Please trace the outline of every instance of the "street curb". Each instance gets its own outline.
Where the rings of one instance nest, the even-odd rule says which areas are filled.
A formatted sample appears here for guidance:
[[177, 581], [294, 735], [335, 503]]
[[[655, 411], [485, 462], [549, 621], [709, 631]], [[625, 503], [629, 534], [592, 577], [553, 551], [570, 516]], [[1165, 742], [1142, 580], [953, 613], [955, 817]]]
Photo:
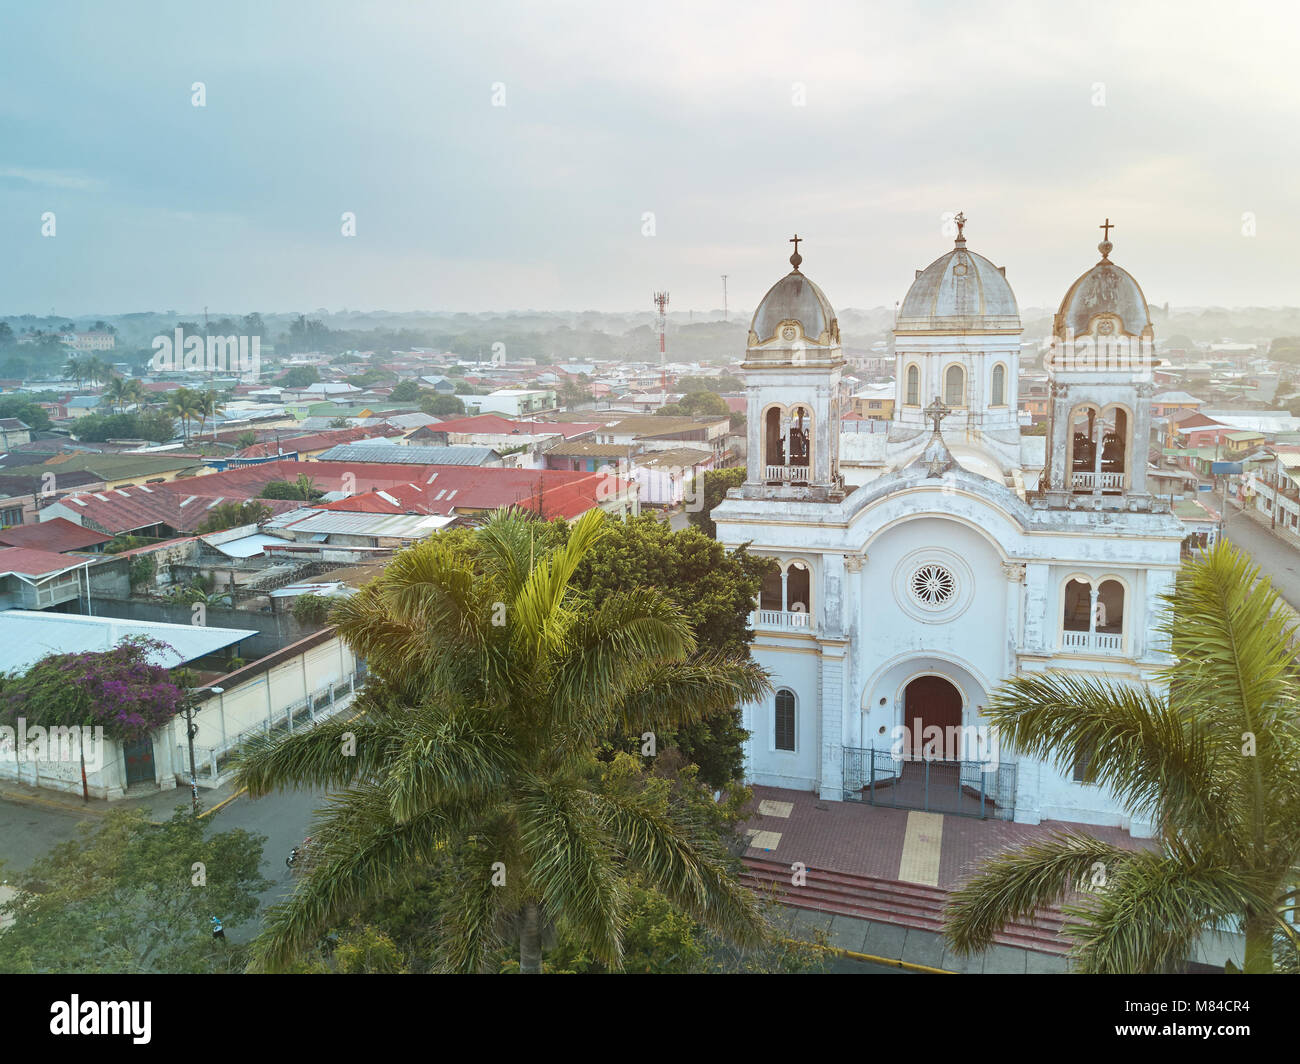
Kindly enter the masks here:
[[211, 808], [204, 811], [198, 815], [200, 819], [209, 815], [217, 812], [236, 799], [247, 792], [247, 787], [241, 787], [240, 789]]
[[953, 971], [901, 960], [862, 953], [828, 945], [823, 945], [798, 939], [788, 938], [781, 940], [788, 944], [807, 945], [842, 957], [929, 974], [962, 974]]
[[36, 805], [75, 814], [86, 814], [101, 817], [107, 815], [108, 810], [102, 810], [94, 808], [88, 803], [77, 805], [4, 790], [0, 790], [0, 800], [8, 801], [18, 804]]

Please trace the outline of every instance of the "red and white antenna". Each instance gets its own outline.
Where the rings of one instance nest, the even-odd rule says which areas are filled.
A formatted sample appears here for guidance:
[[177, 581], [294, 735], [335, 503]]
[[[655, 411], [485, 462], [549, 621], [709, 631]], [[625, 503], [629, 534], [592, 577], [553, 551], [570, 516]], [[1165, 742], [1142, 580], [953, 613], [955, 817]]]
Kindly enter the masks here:
[[661, 360], [661, 381], [663, 392], [667, 394], [666, 369], [665, 334], [666, 326], [666, 310], [669, 300], [669, 294], [665, 292], [656, 292], [653, 296], [653, 301], [657, 309], [658, 317], [659, 345]]

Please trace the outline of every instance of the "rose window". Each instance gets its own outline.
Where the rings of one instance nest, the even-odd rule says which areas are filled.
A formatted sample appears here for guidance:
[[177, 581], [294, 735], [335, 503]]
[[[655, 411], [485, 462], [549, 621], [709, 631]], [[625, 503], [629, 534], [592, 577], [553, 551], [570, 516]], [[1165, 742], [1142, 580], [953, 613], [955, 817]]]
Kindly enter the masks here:
[[943, 608], [953, 602], [957, 593], [957, 582], [950, 570], [940, 564], [928, 563], [918, 568], [911, 578], [910, 589], [914, 598], [924, 606], [933, 609]]

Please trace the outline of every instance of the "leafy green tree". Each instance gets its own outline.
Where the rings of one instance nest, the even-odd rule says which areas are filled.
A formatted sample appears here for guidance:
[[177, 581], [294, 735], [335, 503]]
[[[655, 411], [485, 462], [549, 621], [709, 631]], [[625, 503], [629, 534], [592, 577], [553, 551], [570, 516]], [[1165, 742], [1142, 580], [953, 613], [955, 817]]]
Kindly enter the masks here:
[[0, 348], [4, 348], [14, 344], [16, 340], [12, 329], [7, 322], [0, 321]]
[[744, 483], [745, 471], [744, 467], [734, 467], [726, 469], [707, 471], [700, 480], [698, 489], [699, 493], [698, 505], [695, 509], [688, 507], [688, 521], [711, 538], [716, 536], [716, 526], [710, 516], [714, 508], [725, 499], [727, 491]]
[[169, 442], [175, 438], [176, 432], [175, 421], [163, 410], [155, 410], [151, 409], [137, 412], [131, 415], [136, 418], [136, 428], [135, 437], [145, 439], [159, 443]]
[[52, 423], [47, 411], [25, 396], [9, 395], [11, 396], [0, 396], [0, 418], [17, 418], [34, 430], [48, 430]]
[[260, 494], [260, 498], [283, 500], [315, 501], [323, 497], [324, 493], [318, 489], [313, 479], [306, 474], [300, 474], [294, 482], [280, 481], [272, 481], [266, 484]]
[[[575, 574], [574, 581], [598, 605], [628, 587], [643, 587], [655, 589], [683, 612], [699, 647], [729, 655], [746, 655], [753, 635], [747, 624], [765, 572], [772, 568], [772, 560], [749, 555], [744, 549], [732, 553], [694, 528], [678, 531], [646, 514], [636, 519], [613, 523], [610, 531], [587, 556]], [[676, 746], [700, 769], [702, 778], [714, 788], [726, 788], [736, 783], [743, 774], [743, 745], [749, 734], [741, 727], [739, 708], [734, 708], [686, 725], [660, 740]], [[555, 536], [562, 542], [567, 526], [557, 521]]]
[[287, 371], [278, 381], [281, 387], [288, 389], [299, 389], [306, 388], [320, 381], [319, 374], [315, 366], [297, 366]]
[[586, 374], [579, 374], [576, 379], [566, 378], [560, 382], [558, 397], [560, 405], [571, 409], [592, 401], [593, 397], [590, 380]]
[[1133, 818], [1159, 826], [1159, 849], [1131, 852], [1074, 831], [997, 856], [952, 897], [944, 931], [954, 950], [967, 953], [986, 948], [999, 928], [1079, 891], [1082, 897], [1066, 906], [1074, 965], [1082, 972], [1151, 973], [1183, 962], [1202, 933], [1227, 925], [1245, 934], [1245, 971], [1270, 973], [1279, 959], [1294, 968], [1300, 938], [1286, 917], [1296, 911], [1300, 832], [1300, 676], [1294, 656], [1297, 628], [1287, 618], [1276, 592], [1249, 559], [1223, 543], [1183, 566], [1159, 628], [1174, 656], [1163, 675], [1167, 690], [1048, 672], [1008, 680], [985, 709], [1006, 744], [1068, 772], [1082, 753], [1086, 758], [1086, 781], [1110, 788]]
[[417, 382], [413, 380], [404, 380], [395, 385], [391, 391], [389, 397], [392, 401], [403, 402], [409, 402], [417, 400], [420, 396], [421, 390]]
[[729, 407], [723, 398], [715, 393], [704, 391], [687, 393], [677, 405], [682, 413], [691, 416], [729, 416], [731, 412]]
[[[236, 438], [235, 445], [238, 449], [243, 450], [256, 446], [257, 442], [256, 432], [253, 430], [247, 430], [240, 433]], [[262, 497], [271, 497], [265, 495]]]
[[[272, 887], [258, 872], [265, 838], [239, 830], [216, 833], [209, 818], [195, 818], [186, 806], [161, 825], [150, 824], [142, 811], [113, 810], [79, 828], [79, 838], [58, 844], [13, 881], [17, 893], [0, 911], [14, 921], [0, 932], [0, 973], [104, 974], [238, 972], [246, 965], [245, 948], [212, 939], [210, 917], [218, 916], [228, 930], [251, 920], [258, 910], [258, 893]], [[204, 869], [202, 882], [196, 882], [196, 863]]]
[[[594, 757], [602, 736], [674, 729], [763, 694], [767, 679], [751, 661], [698, 651], [687, 621], [663, 596], [651, 590], [627, 590], [594, 607], [573, 584], [573, 572], [609, 529], [605, 514], [595, 509], [575, 523], [563, 547], [543, 549], [544, 526], [517, 513], [498, 513], [474, 533], [429, 539], [399, 554], [376, 580], [335, 607], [335, 624], [377, 679], [361, 697], [363, 717], [251, 745], [239, 777], [254, 795], [295, 785], [343, 789], [312, 833], [319, 857], [292, 899], [272, 909], [255, 953], [258, 966], [277, 966], [308, 950], [362, 898], [450, 847], [462, 855], [462, 877], [440, 917], [439, 942], [445, 968], [479, 971], [500, 946], [517, 941], [522, 972], [541, 972], [543, 936], [548, 924], [580, 939], [602, 964], [619, 967], [628, 912], [619, 877], [633, 870], [692, 916], [743, 942], [761, 941], [764, 928], [754, 897], [730, 875], [726, 855], [698, 819], [661, 806], [641, 791], [603, 786]], [[343, 756], [343, 727], [355, 735], [355, 756]]]
[[295, 600], [292, 610], [293, 617], [303, 623], [313, 625], [324, 625], [328, 619], [334, 600], [328, 597], [314, 594], [305, 594], [300, 596]]
[[345, 416], [340, 416], [330, 420], [328, 427], [332, 429], [341, 429], [351, 427], [351, 420]]
[[745, 388], [743, 380], [733, 375], [722, 374], [715, 377], [704, 377], [682, 376], [676, 383], [676, 390], [684, 393], [709, 392], [717, 394], [743, 392]]
[[460, 415], [465, 413], [465, 405], [461, 399], [453, 395], [439, 395], [426, 392], [421, 398], [420, 407], [423, 412], [432, 416], [443, 417], [454, 415]]

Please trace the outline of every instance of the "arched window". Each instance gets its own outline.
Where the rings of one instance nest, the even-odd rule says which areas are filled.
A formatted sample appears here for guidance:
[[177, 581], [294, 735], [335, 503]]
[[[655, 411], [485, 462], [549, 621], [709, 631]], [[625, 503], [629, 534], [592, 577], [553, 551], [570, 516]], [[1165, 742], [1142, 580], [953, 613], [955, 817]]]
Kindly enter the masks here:
[[795, 751], [795, 696], [789, 689], [781, 689], [776, 692], [775, 703], [774, 745], [776, 750]]
[[1006, 405], [1006, 374], [1005, 367], [1000, 364], [995, 366], [992, 372], [990, 405], [997, 406]]
[[911, 364], [906, 370], [906, 392], [905, 405], [920, 406], [920, 391], [919, 370], [917, 366]]
[[945, 388], [944, 403], [950, 407], [960, 407], [965, 405], [965, 375], [964, 370], [960, 365], [954, 364], [945, 371]]

